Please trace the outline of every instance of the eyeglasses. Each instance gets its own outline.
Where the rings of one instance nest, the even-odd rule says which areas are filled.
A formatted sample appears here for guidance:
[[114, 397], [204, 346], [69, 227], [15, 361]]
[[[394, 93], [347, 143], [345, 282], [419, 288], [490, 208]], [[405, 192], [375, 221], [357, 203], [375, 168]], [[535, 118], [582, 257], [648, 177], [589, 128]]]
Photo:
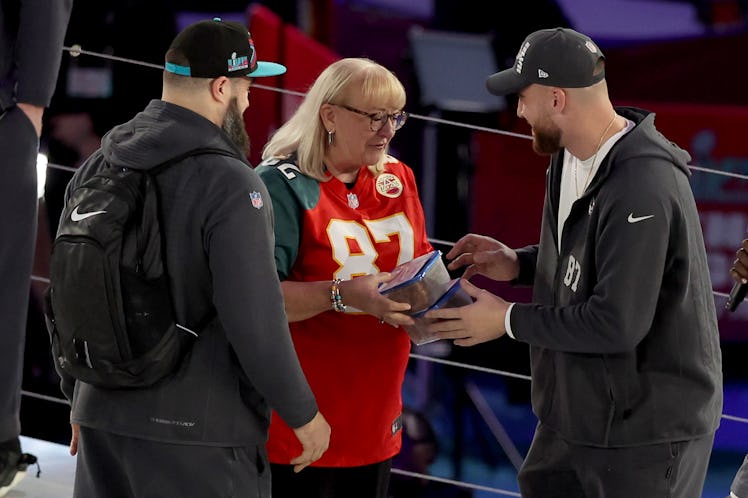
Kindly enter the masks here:
[[400, 111], [394, 113], [388, 114], [381, 111], [369, 113], [344, 104], [333, 104], [355, 113], [368, 117], [370, 121], [370, 127], [371, 131], [379, 131], [385, 126], [386, 120], [391, 121], [395, 130], [399, 130], [406, 122], [408, 115], [406, 112]]

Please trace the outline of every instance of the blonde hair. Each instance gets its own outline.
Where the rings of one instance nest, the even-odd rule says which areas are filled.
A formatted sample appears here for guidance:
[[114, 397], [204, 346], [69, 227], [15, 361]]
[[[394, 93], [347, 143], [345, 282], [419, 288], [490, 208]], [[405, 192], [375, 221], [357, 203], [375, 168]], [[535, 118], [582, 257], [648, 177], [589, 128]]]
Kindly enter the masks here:
[[[286, 158], [293, 153], [297, 152], [298, 166], [302, 172], [321, 181], [328, 181], [331, 177], [325, 170], [324, 160], [327, 132], [320, 116], [320, 110], [323, 104], [343, 104], [351, 92], [358, 91], [367, 101], [393, 109], [403, 109], [406, 99], [405, 89], [402, 84], [392, 72], [383, 66], [369, 59], [363, 58], [345, 58], [332, 63], [318, 76], [293, 116], [277, 130], [263, 150], [262, 158]], [[384, 154], [377, 164], [366, 165], [376, 173], [383, 171], [387, 156]]]

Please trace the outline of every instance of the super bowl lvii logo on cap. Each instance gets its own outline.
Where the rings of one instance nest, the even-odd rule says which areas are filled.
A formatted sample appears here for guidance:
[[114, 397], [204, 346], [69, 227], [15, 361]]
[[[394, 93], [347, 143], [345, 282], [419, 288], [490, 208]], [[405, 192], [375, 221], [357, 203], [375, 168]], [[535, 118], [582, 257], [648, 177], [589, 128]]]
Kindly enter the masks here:
[[230, 59], [228, 61], [228, 71], [231, 72], [249, 68], [248, 57], [246, 56], [242, 56], [237, 58], [236, 52], [233, 52]]

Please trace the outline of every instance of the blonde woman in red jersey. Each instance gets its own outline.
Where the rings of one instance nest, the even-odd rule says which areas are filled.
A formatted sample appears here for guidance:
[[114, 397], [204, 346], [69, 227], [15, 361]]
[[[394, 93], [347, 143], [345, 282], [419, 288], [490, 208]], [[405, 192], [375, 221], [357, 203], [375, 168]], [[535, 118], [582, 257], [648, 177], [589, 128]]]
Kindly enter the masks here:
[[378, 293], [378, 285], [392, 278], [387, 272], [397, 265], [431, 251], [413, 170], [387, 153], [389, 142], [408, 117], [403, 111], [406, 99], [403, 85], [388, 69], [366, 58], [346, 58], [331, 64], [317, 79], [294, 115], [279, 129], [265, 147], [262, 164], [256, 168], [271, 194], [275, 215], [276, 259], [294, 343], [305, 373], [319, 405], [333, 429], [328, 450], [314, 465], [296, 474], [288, 462], [301, 451], [291, 431], [278, 416], [273, 417], [267, 446], [272, 468], [274, 498], [320, 497], [331, 498], [386, 498], [391, 460], [401, 445], [401, 389], [410, 350], [409, 338], [401, 325], [410, 324], [409, 305], [391, 301]]

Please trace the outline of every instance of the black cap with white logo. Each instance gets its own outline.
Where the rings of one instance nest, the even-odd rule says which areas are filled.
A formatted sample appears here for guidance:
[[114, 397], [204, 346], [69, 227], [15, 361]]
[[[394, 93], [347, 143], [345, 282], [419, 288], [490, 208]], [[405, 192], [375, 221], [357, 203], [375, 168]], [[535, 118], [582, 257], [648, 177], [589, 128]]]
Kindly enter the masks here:
[[501, 96], [518, 92], [532, 84], [537, 84], [565, 88], [581, 88], [590, 86], [604, 79], [604, 69], [595, 75], [595, 68], [599, 60], [605, 58], [598, 46], [587, 36], [568, 28], [543, 29], [532, 33], [523, 42], [518, 53], [513, 67], [491, 75], [488, 79], [486, 85], [489, 92]]

